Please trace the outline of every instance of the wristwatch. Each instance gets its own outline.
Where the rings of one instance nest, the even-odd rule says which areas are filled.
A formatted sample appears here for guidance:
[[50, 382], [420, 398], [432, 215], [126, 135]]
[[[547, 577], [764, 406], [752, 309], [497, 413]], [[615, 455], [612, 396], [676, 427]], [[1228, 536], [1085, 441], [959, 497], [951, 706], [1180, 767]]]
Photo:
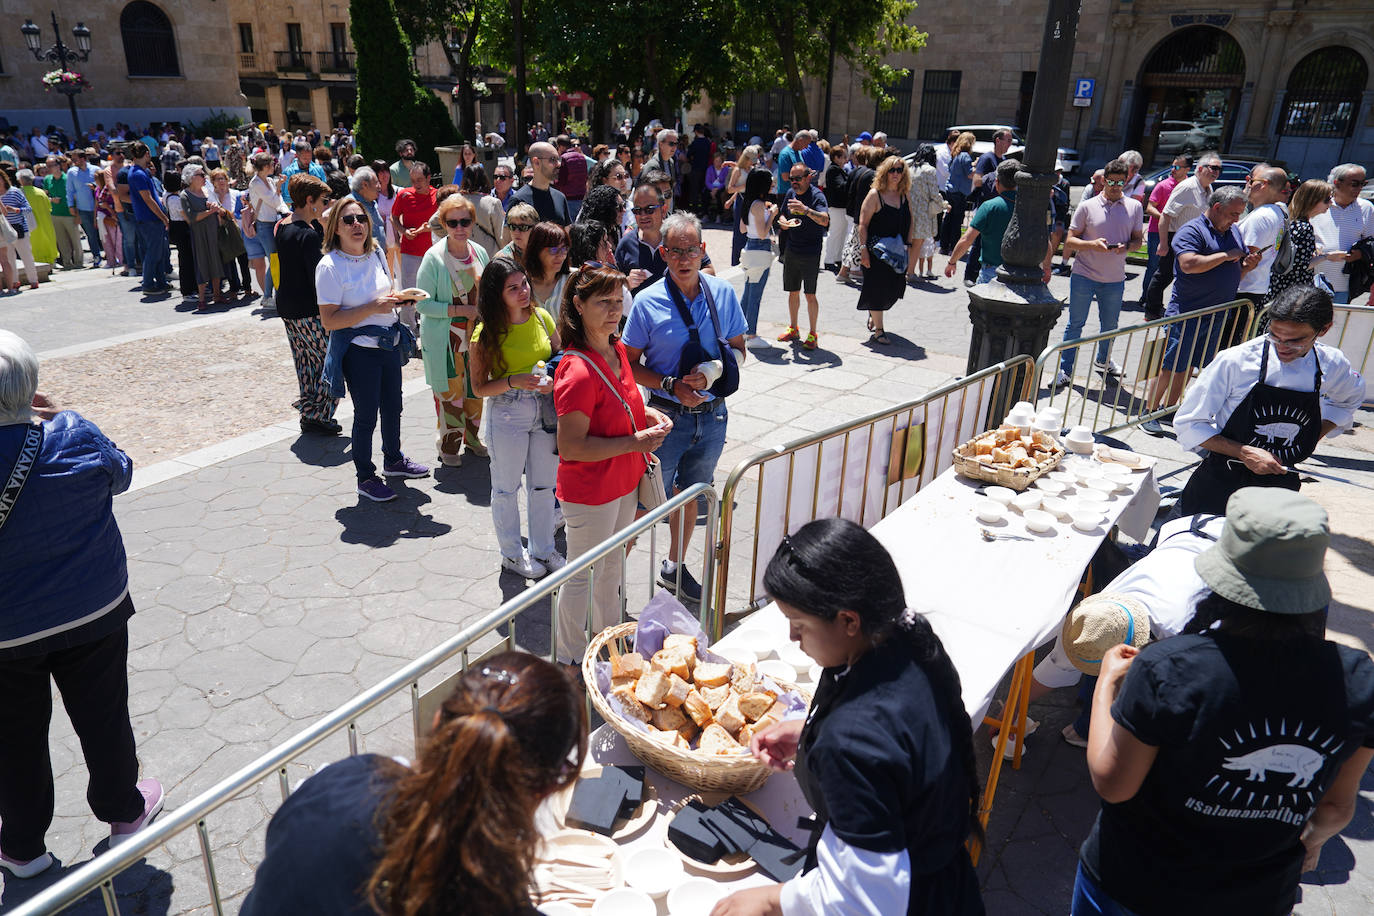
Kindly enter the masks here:
[[673, 396], [673, 389], [678, 379], [673, 376], [665, 374], [661, 380], [660, 389], [669, 396]]

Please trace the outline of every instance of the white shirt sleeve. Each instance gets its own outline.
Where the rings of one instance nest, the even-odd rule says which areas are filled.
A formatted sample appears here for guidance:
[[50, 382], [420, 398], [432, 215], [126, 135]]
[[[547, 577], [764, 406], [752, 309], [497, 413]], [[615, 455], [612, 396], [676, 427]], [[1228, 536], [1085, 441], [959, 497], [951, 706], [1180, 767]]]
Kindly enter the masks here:
[[1363, 403], [1366, 392], [1366, 382], [1340, 351], [1318, 344], [1316, 350], [1321, 361], [1323, 374], [1321, 390], [1321, 415], [1323, 420], [1328, 420], [1337, 425], [1327, 437], [1337, 436], [1352, 428], [1355, 412]]
[[818, 863], [816, 868], [783, 884], [781, 892], [781, 908], [784, 916], [889, 916], [907, 913], [911, 876], [909, 854], [905, 849], [895, 853], [878, 853], [851, 846], [836, 836], [828, 825], [822, 834], [817, 849]]
[[1240, 361], [1238, 351], [1226, 351], [1203, 370], [1196, 381], [1187, 388], [1174, 420], [1174, 429], [1179, 446], [1204, 456], [1208, 450], [1201, 447], [1202, 443], [1221, 432], [1230, 412], [1222, 413], [1227, 400], [1236, 384], [1236, 377]]

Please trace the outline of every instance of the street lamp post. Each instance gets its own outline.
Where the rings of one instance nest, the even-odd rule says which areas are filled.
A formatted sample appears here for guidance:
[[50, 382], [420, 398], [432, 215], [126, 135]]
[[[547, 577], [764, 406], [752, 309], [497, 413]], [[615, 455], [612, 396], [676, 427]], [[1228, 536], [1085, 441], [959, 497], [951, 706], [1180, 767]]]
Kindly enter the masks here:
[[1037, 71], [1022, 167], [1017, 173], [1017, 195], [1013, 214], [1002, 241], [1003, 263], [993, 281], [976, 286], [969, 292], [972, 332], [967, 367], [969, 373], [1021, 354], [1039, 357], [1060, 314], [1062, 304], [1052, 296], [1042, 277], [1041, 264], [1049, 245], [1049, 196], [1057, 179], [1054, 168], [1063, 121], [1081, 0], [1049, 0], [1043, 40]]
[[[27, 18], [21, 29], [27, 47], [37, 60], [54, 62], [64, 72], [69, 69], [69, 64], [88, 61], [91, 49], [91, 32], [81, 21], [71, 30], [77, 46], [74, 50], [63, 43], [55, 12], [50, 11], [51, 20], [56, 43], [48, 49], [41, 49], [41, 28]], [[52, 88], [68, 97], [74, 131], [74, 141], [79, 142], [81, 134], [75, 98], [82, 90], [81, 84], [68, 84], [60, 82]]]

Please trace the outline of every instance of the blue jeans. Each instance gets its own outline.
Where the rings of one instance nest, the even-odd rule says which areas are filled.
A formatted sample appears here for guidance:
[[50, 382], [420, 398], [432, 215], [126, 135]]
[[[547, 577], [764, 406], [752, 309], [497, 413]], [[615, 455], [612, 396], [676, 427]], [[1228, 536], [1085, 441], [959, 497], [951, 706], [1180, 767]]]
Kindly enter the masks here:
[[712, 409], [703, 413], [682, 413], [665, 410], [674, 425], [655, 453], [659, 459], [667, 495], [671, 496], [676, 489], [683, 489], [699, 482], [710, 483], [724, 446], [728, 421], [728, 412], [724, 400], [718, 399], [712, 403]]
[[276, 222], [259, 220], [256, 223], [256, 238], [260, 247], [264, 252], [263, 256], [268, 262], [268, 269], [265, 275], [265, 281], [264, 297], [272, 297], [274, 290], [274, 286], [270, 266], [271, 255], [276, 252], [274, 230]]
[[[1105, 332], [1117, 329], [1124, 289], [1124, 281], [1112, 282], [1100, 282], [1091, 280], [1075, 272], [1070, 279], [1069, 314], [1063, 340], [1067, 342], [1081, 338], [1093, 299], [1097, 298], [1099, 309], [1099, 322], [1101, 331]], [[1069, 349], [1062, 352], [1060, 369], [1072, 376], [1076, 359], [1077, 349]], [[1103, 364], [1107, 361], [1110, 349], [1110, 340], [1097, 343], [1096, 361]]]
[[122, 236], [122, 252], [125, 268], [132, 272], [142, 262], [142, 252], [136, 226], [136, 222], [130, 208], [125, 209], [117, 212], [117, 220], [119, 224]]
[[1092, 703], [1098, 677], [1085, 674], [1080, 680], [1077, 693], [1077, 698], [1080, 708], [1079, 714], [1073, 723], [1074, 730], [1083, 738], [1088, 738], [1091, 719]]
[[136, 221], [136, 232], [139, 244], [143, 251], [142, 290], [146, 293], [155, 291], [167, 286], [167, 272], [165, 264], [169, 256], [168, 235], [166, 226], [159, 220]]
[[351, 448], [358, 481], [363, 481], [376, 476], [376, 467], [372, 460], [372, 437], [380, 416], [383, 458], [388, 464], [403, 459], [400, 443], [400, 429], [402, 406], [400, 352], [395, 349], [382, 349], [353, 344], [348, 347], [343, 359], [343, 373], [354, 408]]
[[[747, 323], [747, 333], [754, 336], [757, 332], [757, 324], [761, 306], [761, 299], [768, 280], [770, 268], [765, 270], [758, 281], [746, 281], [741, 302], [741, 307]], [[769, 241], [765, 239], [746, 239], [744, 250], [768, 250], [771, 246]]]
[[1159, 257], [1158, 253], [1159, 235], [1157, 231], [1151, 231], [1147, 235], [1148, 262], [1142, 278], [1141, 291], [1141, 302], [1145, 301], [1145, 295], [1159, 262]]
[[87, 238], [87, 242], [93, 257], [93, 267], [98, 266], [102, 259], [103, 251], [97, 226], [95, 210], [76, 210], [78, 219]]
[[555, 551], [554, 491], [559, 458], [555, 453], [556, 434], [545, 431], [541, 414], [541, 399], [548, 397], [531, 391], [511, 390], [491, 399], [488, 446], [491, 453], [491, 510], [499, 548], [503, 558], [519, 558], [522, 553], [519, 496], [523, 479], [527, 495], [529, 553], [536, 558], [550, 557]]
[[1077, 870], [1071, 909], [1071, 916], [1138, 916], [1135, 912], [1120, 905], [1107, 895], [1086, 872], [1080, 862]]
[[981, 284], [991, 282], [996, 276], [997, 266], [981, 266], [979, 270], [976, 283]]
[[1352, 292], [1348, 289], [1345, 291], [1335, 291], [1333, 298], [1333, 304], [1349, 304]]

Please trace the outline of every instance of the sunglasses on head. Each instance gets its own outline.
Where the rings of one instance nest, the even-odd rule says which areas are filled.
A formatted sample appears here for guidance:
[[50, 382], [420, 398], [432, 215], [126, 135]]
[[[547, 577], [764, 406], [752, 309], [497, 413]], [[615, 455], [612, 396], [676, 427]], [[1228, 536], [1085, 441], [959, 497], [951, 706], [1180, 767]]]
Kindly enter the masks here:
[[340, 222], [345, 225], [351, 226], [356, 225], [367, 225], [367, 216], [360, 214], [345, 214], [340, 217]]
[[456, 219], [445, 219], [444, 222], [450, 228], [464, 227], [465, 228], [471, 226], [474, 221], [472, 218], [458, 218]]

